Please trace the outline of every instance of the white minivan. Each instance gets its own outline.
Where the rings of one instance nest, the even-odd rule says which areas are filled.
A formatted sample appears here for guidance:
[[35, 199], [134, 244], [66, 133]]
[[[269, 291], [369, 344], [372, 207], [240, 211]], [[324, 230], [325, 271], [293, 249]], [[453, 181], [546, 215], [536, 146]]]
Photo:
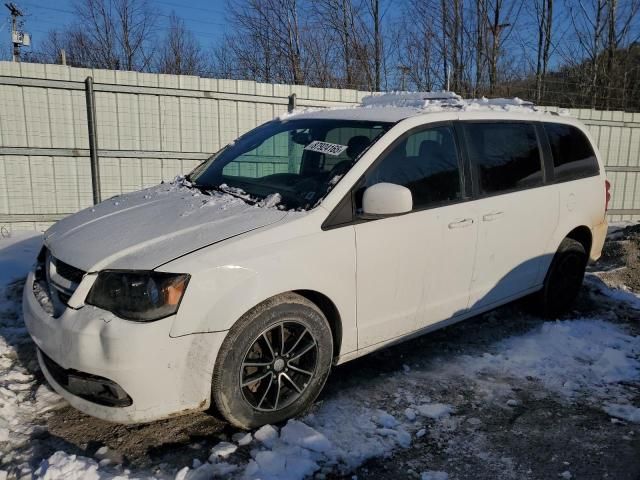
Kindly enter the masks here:
[[25, 324], [37, 346], [40, 364], [49, 384], [77, 409], [103, 419], [123, 423], [146, 422], [212, 406], [232, 424], [245, 429], [281, 421], [308, 409], [321, 390], [332, 367], [392, 343], [443, 327], [533, 293], [541, 313], [554, 316], [568, 309], [580, 290], [587, 261], [599, 258], [606, 232], [606, 210], [610, 195], [602, 162], [586, 127], [572, 118], [539, 112], [534, 107], [507, 101], [465, 101], [453, 96], [424, 95], [419, 106], [389, 93], [355, 108], [322, 110], [288, 115], [260, 126], [238, 138], [186, 176], [145, 190], [115, 197], [61, 220], [45, 233], [43, 249], [24, 289], [23, 304]]

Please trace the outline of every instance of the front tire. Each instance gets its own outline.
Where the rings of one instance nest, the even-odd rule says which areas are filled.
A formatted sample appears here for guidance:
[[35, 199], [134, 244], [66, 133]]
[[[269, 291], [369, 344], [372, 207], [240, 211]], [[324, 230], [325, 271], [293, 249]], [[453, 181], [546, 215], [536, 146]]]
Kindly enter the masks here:
[[225, 339], [218, 354], [212, 382], [212, 397], [218, 410], [231, 424], [244, 429], [251, 429], [265, 424], [278, 423], [303, 412], [310, 407], [322, 389], [330, 371], [333, 354], [332, 334], [326, 318], [317, 306], [302, 296], [292, 293], [287, 293], [273, 298], [252, 309], [234, 325]]
[[561, 243], [553, 259], [546, 276], [543, 287], [538, 296], [540, 314], [547, 317], [556, 317], [565, 313], [571, 308], [581, 288], [588, 259], [584, 246], [579, 242], [570, 238], [565, 238]]

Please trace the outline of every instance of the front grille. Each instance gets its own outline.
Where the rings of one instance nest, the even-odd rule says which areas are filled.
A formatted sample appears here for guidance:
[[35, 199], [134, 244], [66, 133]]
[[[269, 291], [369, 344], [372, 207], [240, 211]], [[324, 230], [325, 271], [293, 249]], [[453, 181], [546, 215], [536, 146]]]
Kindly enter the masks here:
[[104, 406], [115, 407], [124, 407], [129, 406], [133, 403], [131, 397], [115, 382], [106, 378], [72, 369], [65, 369], [40, 350], [40, 354], [47, 370], [53, 379], [63, 388], [72, 394], [91, 402]]
[[60, 300], [66, 305], [68, 305], [68, 303], [71, 297], [72, 296], [68, 294], [63, 292], [64, 291], [58, 291], [57, 294]]
[[85, 272], [64, 262], [55, 258], [47, 248], [43, 246], [43, 249], [38, 257], [38, 261], [34, 286], [34, 292], [42, 307], [53, 316], [57, 318], [62, 314], [68, 305], [69, 301], [85, 274]]
[[85, 272], [77, 268], [65, 263], [58, 259], [53, 259], [55, 264], [57, 273], [62, 277], [74, 283], [79, 284], [85, 274]]

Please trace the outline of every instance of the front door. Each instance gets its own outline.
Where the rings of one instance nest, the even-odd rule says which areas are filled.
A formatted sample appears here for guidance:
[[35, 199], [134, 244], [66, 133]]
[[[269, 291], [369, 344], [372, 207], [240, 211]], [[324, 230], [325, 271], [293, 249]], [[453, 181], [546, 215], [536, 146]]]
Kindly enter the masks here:
[[449, 123], [411, 131], [402, 137], [368, 171], [360, 186], [359, 199], [364, 188], [382, 182], [394, 183], [410, 188], [413, 198], [413, 211], [408, 214], [373, 220], [355, 225], [357, 257], [357, 299], [358, 347], [363, 348], [401, 336], [464, 311], [467, 307], [477, 234], [477, 219], [469, 214], [468, 204], [463, 202], [463, 194], [460, 163], [453, 128]]

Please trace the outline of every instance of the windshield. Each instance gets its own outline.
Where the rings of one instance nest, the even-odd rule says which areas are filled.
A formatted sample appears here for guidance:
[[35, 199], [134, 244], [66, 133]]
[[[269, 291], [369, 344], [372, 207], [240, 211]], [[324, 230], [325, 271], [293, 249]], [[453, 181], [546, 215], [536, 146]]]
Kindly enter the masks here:
[[316, 205], [352, 166], [361, 154], [377, 139], [392, 126], [388, 123], [321, 119], [299, 119], [297, 120], [272, 121], [254, 129], [227, 146], [193, 171], [188, 177], [195, 187], [205, 190], [221, 190], [255, 202], [269, 197], [278, 199], [282, 208], [309, 209]]

